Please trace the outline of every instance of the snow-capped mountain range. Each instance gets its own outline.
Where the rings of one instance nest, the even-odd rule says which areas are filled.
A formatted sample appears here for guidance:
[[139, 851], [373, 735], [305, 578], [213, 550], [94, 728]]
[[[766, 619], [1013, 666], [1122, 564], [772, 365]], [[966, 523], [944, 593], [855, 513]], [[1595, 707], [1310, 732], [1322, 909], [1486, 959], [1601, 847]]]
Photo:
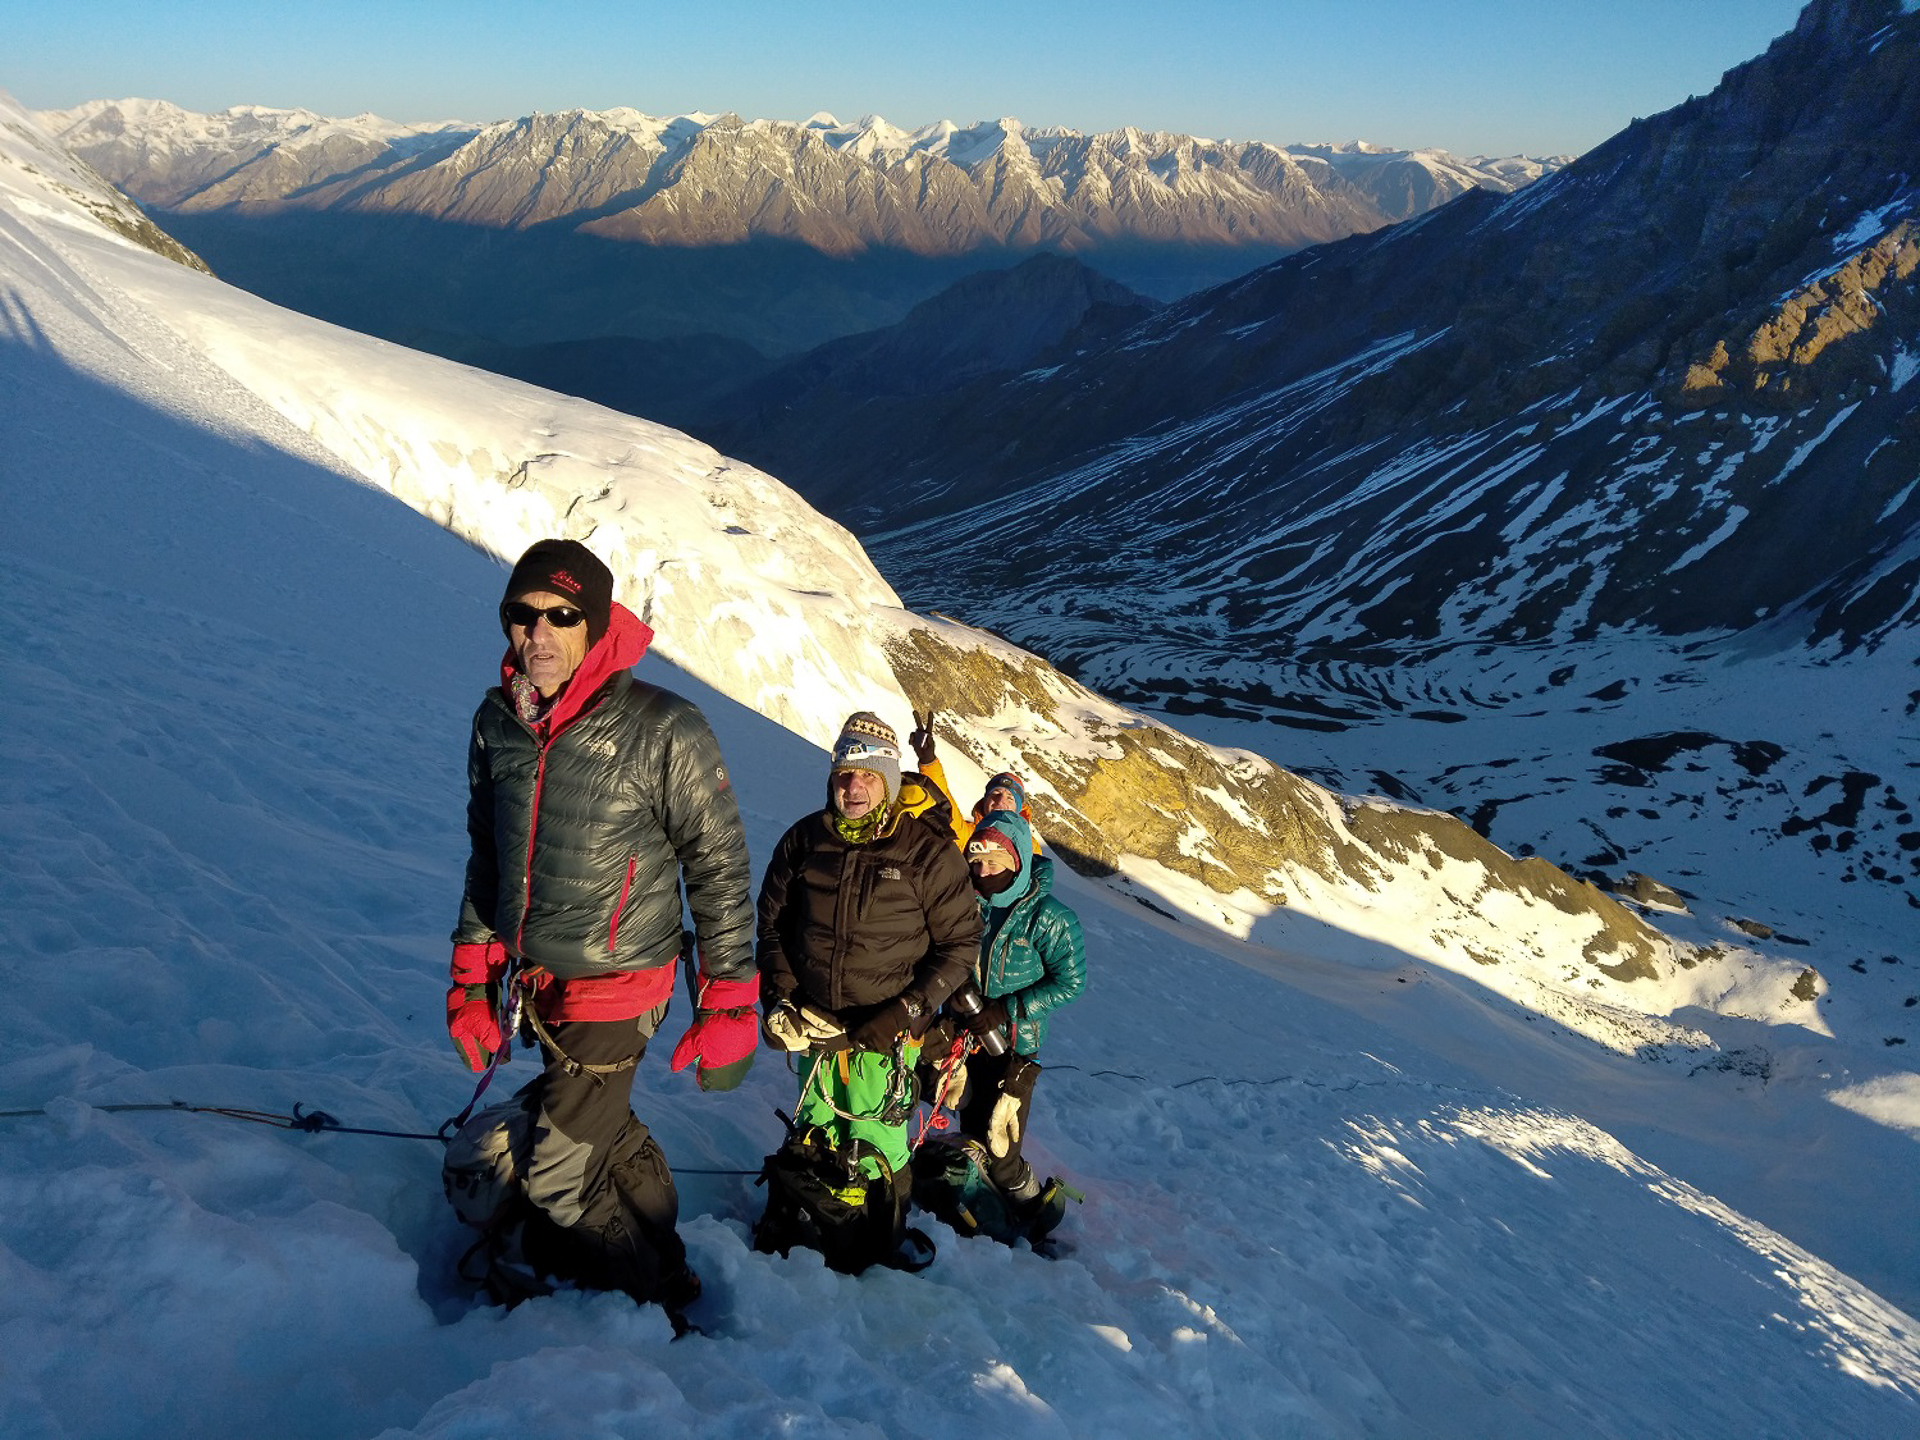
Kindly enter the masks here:
[[[0, 1168], [0, 1409], [21, 1436], [464, 1434], [581, 1429], [709, 1436], [918, 1428], [930, 1435], [1130, 1433], [1482, 1436], [1503, 1433], [1903, 1434], [1920, 1414], [1920, 1351], [1899, 1302], [1920, 1292], [1920, 1257], [1901, 1205], [1919, 1173], [1920, 1084], [1873, 1032], [1887, 1009], [1831, 966], [1837, 945], [1784, 954], [1701, 913], [1675, 938], [1540, 861], [1513, 861], [1446, 816], [1325, 789], [1112, 704], [982, 630], [908, 611], [856, 541], [779, 481], [674, 431], [284, 312], [197, 270], [0, 96], [0, 550], [14, 584], [16, 659], [1, 697], [8, 889], [0, 936], [13, 991]], [[707, 1289], [688, 1340], [618, 1296], [565, 1293], [503, 1313], [477, 1305], [453, 1277], [462, 1242], [440, 1198], [434, 1128], [471, 1085], [447, 1050], [439, 1004], [460, 849], [465, 722], [499, 660], [497, 559], [552, 531], [589, 538], [660, 636], [642, 671], [695, 696], [721, 734], [757, 861], [821, 792], [823, 742], [850, 708], [940, 708], [942, 747], [963, 790], [1007, 763], [1024, 769], [1094, 956], [1094, 987], [1057, 1024], [1031, 1153], [1089, 1191], [1061, 1261], [952, 1236], [926, 1275], [833, 1276], [810, 1255], [755, 1255], [751, 1177], [793, 1083], [765, 1057], [739, 1093], [704, 1097], [649, 1058], [636, 1098], [682, 1178], [682, 1225]], [[243, 1124], [307, 1104], [375, 1135]]]
[[888, 324], [964, 277], [1047, 251], [1071, 251], [1133, 289], [1162, 300], [1241, 274], [1303, 245], [1384, 225], [1408, 206], [1436, 203], [1473, 184], [1506, 191], [1557, 161], [1460, 161], [1436, 152], [1389, 152], [1362, 145], [1290, 148], [1129, 131], [1090, 135], [1028, 128], [1011, 119], [962, 128], [944, 123], [906, 132], [877, 119], [844, 126], [822, 115], [801, 124], [699, 114], [655, 118], [630, 109], [539, 114], [487, 124], [396, 125], [372, 116], [343, 120], [253, 106], [200, 116], [156, 101], [96, 102], [46, 117], [63, 142], [135, 199], [225, 278], [281, 305], [451, 358], [533, 377], [552, 371], [555, 357], [503, 355], [501, 347], [567, 347], [558, 369], [622, 377], [596, 394], [648, 417], [741, 380], [773, 357]]
[[1131, 129], [1089, 135], [1005, 118], [961, 128], [947, 121], [906, 131], [873, 116], [846, 125], [823, 113], [799, 123], [697, 114], [657, 118], [629, 108], [540, 114], [486, 124], [400, 125], [372, 116], [336, 120], [305, 111], [242, 106], [206, 116], [155, 100], [99, 101], [39, 117], [66, 146], [143, 204], [166, 212], [328, 210], [395, 213], [506, 230], [556, 224], [591, 235], [658, 245], [714, 246], [760, 237], [793, 240], [832, 255], [883, 247], [926, 255], [962, 254], [989, 246], [1091, 251], [1110, 241], [1290, 249], [1406, 219], [1475, 187], [1508, 193], [1564, 164], [1565, 157], [1458, 158], [1435, 149], [1391, 150], [1363, 143], [1298, 145], [1221, 141]]

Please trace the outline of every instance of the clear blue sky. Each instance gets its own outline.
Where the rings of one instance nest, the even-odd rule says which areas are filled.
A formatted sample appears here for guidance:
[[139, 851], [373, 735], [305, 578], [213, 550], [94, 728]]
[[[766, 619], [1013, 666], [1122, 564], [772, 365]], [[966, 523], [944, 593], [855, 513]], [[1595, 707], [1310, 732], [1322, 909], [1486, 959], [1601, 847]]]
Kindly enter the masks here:
[[1004, 116], [1091, 132], [1129, 124], [1220, 138], [1285, 142], [1362, 138], [1396, 146], [1435, 145], [1461, 154], [1580, 153], [1626, 125], [1712, 88], [1723, 71], [1757, 54], [1795, 22], [1802, 0], [1026, 0], [948, 0], [941, 4], [822, 7], [777, 0], [578, 0], [567, 4], [528, 0], [202, 0], [176, 5], [144, 0], [9, 0], [0, 86], [30, 108], [59, 108], [98, 98], [154, 97], [206, 112], [244, 103], [403, 119], [502, 119], [539, 110], [631, 106], [652, 115], [733, 110], [746, 117], [799, 120], [824, 109], [846, 120], [873, 112], [906, 129], [948, 118], [962, 124]]

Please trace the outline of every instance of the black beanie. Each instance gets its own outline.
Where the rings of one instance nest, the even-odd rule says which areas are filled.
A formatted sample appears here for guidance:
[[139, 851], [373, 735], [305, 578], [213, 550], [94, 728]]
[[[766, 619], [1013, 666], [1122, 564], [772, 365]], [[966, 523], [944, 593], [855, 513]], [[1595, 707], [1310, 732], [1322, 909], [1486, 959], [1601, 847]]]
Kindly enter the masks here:
[[[503, 603], [540, 590], [568, 598], [585, 613], [590, 643], [597, 642], [607, 631], [612, 601], [613, 575], [606, 565], [577, 540], [543, 539], [530, 546], [515, 564], [503, 597]], [[505, 632], [508, 626], [503, 613], [502, 626]]]

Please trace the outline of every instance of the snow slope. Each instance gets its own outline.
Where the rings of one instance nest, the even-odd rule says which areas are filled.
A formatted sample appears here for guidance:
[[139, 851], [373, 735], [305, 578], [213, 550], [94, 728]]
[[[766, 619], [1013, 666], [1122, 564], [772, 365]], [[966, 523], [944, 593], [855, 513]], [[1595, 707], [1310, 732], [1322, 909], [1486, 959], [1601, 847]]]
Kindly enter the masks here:
[[[1920, 1150], [1896, 1127], [1902, 1074], [1805, 1026], [1748, 1021], [1775, 1049], [1764, 1080], [1722, 1047], [1699, 1068], [1619, 1054], [1391, 943], [1301, 921], [1285, 951], [1177, 920], [1061, 872], [1087, 930], [1093, 987], [1056, 1025], [1034, 1133], [1036, 1159], [1087, 1190], [1059, 1262], [949, 1234], [929, 1273], [849, 1278], [749, 1250], [756, 1169], [793, 1087], [771, 1055], [735, 1094], [703, 1096], [653, 1056], [635, 1098], [682, 1177], [684, 1230], [707, 1287], [690, 1340], [616, 1296], [563, 1295], [506, 1313], [476, 1306], [451, 1271], [463, 1243], [439, 1194], [432, 1140], [269, 1128], [208, 1115], [108, 1108], [179, 1101], [281, 1114], [319, 1107], [347, 1126], [429, 1135], [470, 1092], [441, 1028], [446, 939], [459, 889], [465, 724], [497, 660], [498, 564], [366, 481], [367, 455], [405, 455], [393, 478], [442, 488], [406, 498], [530, 538], [587, 465], [618, 474], [583, 408], [473, 376], [470, 410], [440, 429], [461, 388], [377, 345], [328, 351], [307, 327], [193, 277], [193, 289], [22, 181], [60, 166], [9, 135], [0, 218], [0, 552], [16, 604], [1, 711], [1, 965], [14, 1001], [0, 1081], [0, 1412], [19, 1436], [200, 1435], [790, 1434], [1835, 1435], [1920, 1434], [1920, 1339], [1907, 1312], [1920, 1296], [1911, 1214]], [[659, 446], [644, 484], [602, 499], [655, 506], [636, 533], [657, 536], [655, 619], [687, 670], [651, 656], [641, 671], [698, 699], [729, 755], [756, 859], [821, 795], [821, 734], [884, 680], [870, 635], [823, 643], [750, 688], [721, 653], [805, 610], [795, 584], [888, 606], [890, 593], [843, 536], [784, 501], [716, 525], [713, 494], [754, 496], [764, 477], [712, 490], [693, 442], [625, 422], [604, 444]], [[566, 422], [568, 453], [530, 459], [524, 483], [500, 493], [489, 443], [543, 403]], [[1831, 1104], [1839, 1076], [1882, 1097], [1881, 1118]], [[274, 372], [306, 376], [299, 393], [260, 394]], [[370, 439], [366, 394], [391, 402]], [[464, 469], [434, 448], [462, 436]]]

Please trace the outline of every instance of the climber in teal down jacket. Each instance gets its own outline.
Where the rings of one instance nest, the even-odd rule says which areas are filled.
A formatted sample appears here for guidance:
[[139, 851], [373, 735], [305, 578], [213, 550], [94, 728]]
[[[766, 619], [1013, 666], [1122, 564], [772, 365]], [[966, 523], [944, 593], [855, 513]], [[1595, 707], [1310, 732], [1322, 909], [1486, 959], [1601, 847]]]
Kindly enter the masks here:
[[1042, 1068], [1035, 1059], [1048, 1034], [1051, 1013], [1081, 995], [1086, 981], [1084, 943], [1077, 915], [1052, 893], [1053, 860], [1034, 854], [1030, 829], [1020, 814], [997, 810], [982, 817], [966, 847], [969, 872], [984, 922], [977, 978], [986, 1004], [968, 1026], [976, 1035], [998, 1030], [1012, 1042], [1000, 1057], [978, 1053], [967, 1064], [969, 1083], [959, 1114], [961, 1133], [984, 1141], [992, 1157], [989, 1176], [1017, 1207], [1037, 1207], [1042, 1203], [1041, 1184], [1020, 1150], [1030, 1115], [1032, 1091]]

